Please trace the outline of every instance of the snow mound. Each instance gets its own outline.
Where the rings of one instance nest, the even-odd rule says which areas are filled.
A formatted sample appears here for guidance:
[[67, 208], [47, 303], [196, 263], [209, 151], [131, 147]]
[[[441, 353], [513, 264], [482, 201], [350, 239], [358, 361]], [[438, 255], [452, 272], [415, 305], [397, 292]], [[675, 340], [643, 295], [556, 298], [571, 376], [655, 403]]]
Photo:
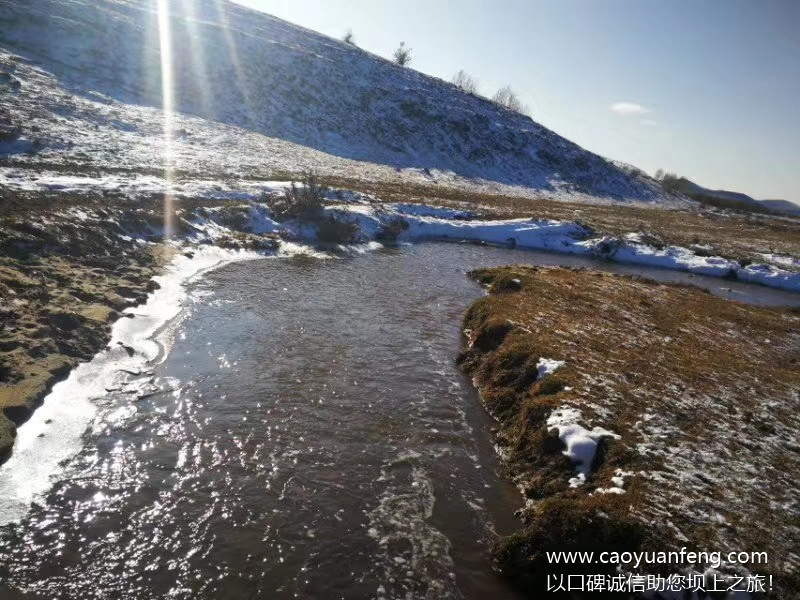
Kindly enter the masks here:
[[584, 483], [587, 475], [591, 472], [591, 468], [600, 440], [607, 437], [619, 439], [619, 435], [605, 429], [598, 427], [589, 430], [577, 423], [581, 416], [580, 410], [569, 407], [562, 407], [553, 411], [547, 420], [547, 429], [557, 429], [560, 440], [566, 445], [564, 452], [576, 466], [577, 476], [570, 480], [570, 487], [576, 487]]

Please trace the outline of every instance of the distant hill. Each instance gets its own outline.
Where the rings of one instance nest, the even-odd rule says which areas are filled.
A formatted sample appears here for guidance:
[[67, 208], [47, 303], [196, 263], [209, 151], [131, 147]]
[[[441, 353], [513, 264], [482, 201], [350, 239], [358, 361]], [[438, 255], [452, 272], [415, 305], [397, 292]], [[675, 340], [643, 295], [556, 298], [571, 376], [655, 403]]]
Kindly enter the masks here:
[[772, 210], [796, 215], [800, 215], [800, 205], [797, 204], [790, 201], [778, 199], [771, 199], [767, 200], [761, 200], [760, 202]]
[[746, 194], [724, 190], [713, 190], [699, 185], [681, 176], [673, 185], [677, 190], [694, 199], [701, 201], [716, 200], [721, 202], [723, 206], [727, 203], [732, 208], [740, 208], [758, 210], [764, 210], [789, 214], [800, 214], [800, 206], [789, 201], [777, 199], [771, 200], [757, 200]]
[[[170, 149], [176, 168], [187, 173], [263, 173], [310, 168], [343, 176], [368, 177], [411, 173], [431, 181], [469, 185], [487, 182], [535, 191], [547, 197], [676, 205], [680, 201], [664, 192], [654, 180], [637, 170], [624, 169], [562, 137], [525, 116], [476, 95], [463, 92], [450, 83], [395, 64], [352, 45], [223, 0], [166, 2], [172, 51], [170, 66], [179, 134]], [[22, 142], [0, 148], [0, 154], [17, 154], [20, 160], [119, 168], [154, 167], [159, 164], [158, 141], [163, 103], [161, 45], [156, 1], [147, 0], [5, 0], [0, 1], [0, 80], [14, 84], [0, 86], [4, 125], [18, 129]]]

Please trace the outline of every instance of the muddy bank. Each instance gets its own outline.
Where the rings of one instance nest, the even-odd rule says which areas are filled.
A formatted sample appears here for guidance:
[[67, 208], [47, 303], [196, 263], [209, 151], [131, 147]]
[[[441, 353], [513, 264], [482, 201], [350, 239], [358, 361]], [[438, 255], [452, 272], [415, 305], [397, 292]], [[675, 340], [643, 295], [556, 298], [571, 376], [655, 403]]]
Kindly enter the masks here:
[[45, 213], [39, 223], [24, 216], [6, 216], [0, 226], [0, 350], [0, 408], [2, 412], [0, 419], [0, 461], [11, 452], [16, 426], [27, 420], [56, 382], [62, 379], [80, 362], [88, 360], [106, 345], [112, 322], [119, 317], [123, 309], [141, 303], [152, 288], [150, 280], [163, 262], [164, 257], [158, 246], [140, 246], [132, 240], [126, 242], [112, 234], [116, 226], [109, 222], [83, 225], [80, 218]]
[[[526, 498], [519, 532], [497, 543], [492, 556], [498, 568], [531, 593], [546, 591], [546, 575], [565, 569], [547, 562], [547, 550], [625, 550], [668, 551], [686, 547], [710, 552], [767, 551], [769, 564], [723, 564], [718, 570], [725, 576], [750, 572], [773, 577], [772, 593], [786, 599], [799, 590], [798, 568], [800, 447], [796, 442], [800, 378], [799, 315], [795, 309], [768, 309], [718, 299], [698, 289], [587, 271], [547, 268], [510, 267], [475, 271], [471, 276], [488, 287], [489, 294], [471, 307], [462, 322], [468, 343], [458, 362], [472, 376], [490, 413], [497, 419], [496, 441], [509, 474]], [[650, 565], [640, 573], [707, 573], [708, 564]], [[570, 565], [566, 572], [591, 574], [612, 573], [616, 565]]]
[[[209, 243], [213, 241], [182, 219], [203, 210], [199, 201], [185, 201], [178, 215], [176, 236], [184, 246], [164, 242], [162, 198], [109, 198], [100, 194], [73, 196], [61, 193], [43, 194], [10, 194], [4, 199], [4, 213], [0, 221], [0, 418], [0, 462], [7, 459], [13, 447], [17, 426], [26, 421], [56, 383], [65, 378], [73, 367], [90, 359], [107, 345], [112, 323], [123, 316], [125, 309], [141, 304], [158, 285], [151, 278], [160, 272], [177, 252], [191, 252], [191, 243]], [[222, 247], [266, 250], [276, 247], [273, 237], [252, 234], [233, 211], [221, 211], [220, 216], [229, 226], [212, 240]]]

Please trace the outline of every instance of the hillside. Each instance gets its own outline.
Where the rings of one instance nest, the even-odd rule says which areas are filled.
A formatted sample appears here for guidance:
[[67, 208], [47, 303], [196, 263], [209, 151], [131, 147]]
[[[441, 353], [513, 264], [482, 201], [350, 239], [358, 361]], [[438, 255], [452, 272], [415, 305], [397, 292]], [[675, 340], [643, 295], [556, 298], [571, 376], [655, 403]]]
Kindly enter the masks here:
[[703, 187], [681, 176], [677, 181], [676, 186], [679, 191], [695, 199], [705, 198], [718, 200], [736, 206], [745, 208], [749, 207], [759, 210], [766, 210], [789, 214], [800, 214], [800, 206], [786, 200], [775, 199], [771, 200], [759, 200], [743, 193], [724, 190], [715, 190]]
[[[175, 169], [184, 174], [265, 178], [275, 172], [314, 168], [328, 174], [368, 179], [442, 183], [491, 191], [523, 190], [527, 195], [578, 200], [681, 204], [661, 191], [652, 179], [638, 172], [622, 169], [523, 116], [461, 91], [449, 83], [394, 64], [358, 48], [234, 4], [212, 1], [169, 3], [169, 42], [160, 34], [156, 3], [142, 0], [4, 0], [0, 4], [0, 96], [4, 109], [0, 153], [6, 164], [82, 172], [88, 169], [157, 170], [164, 162], [160, 45], [171, 49], [172, 60], [166, 62], [173, 82], [175, 138], [170, 149]], [[5, 173], [3, 177], [31, 177], [30, 173]]]
[[760, 202], [769, 209], [789, 214], [800, 215], [800, 206], [790, 201], [778, 199], [760, 200]]

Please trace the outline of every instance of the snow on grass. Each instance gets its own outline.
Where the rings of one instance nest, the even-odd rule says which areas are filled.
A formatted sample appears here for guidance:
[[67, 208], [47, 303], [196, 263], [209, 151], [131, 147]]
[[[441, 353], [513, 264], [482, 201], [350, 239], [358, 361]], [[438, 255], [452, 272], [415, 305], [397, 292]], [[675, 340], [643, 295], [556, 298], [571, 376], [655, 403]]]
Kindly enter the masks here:
[[636, 473], [617, 468], [614, 476], [612, 476], [610, 481], [611, 485], [608, 487], [595, 489], [595, 493], [606, 494], [610, 493], [613, 494], [620, 494], [625, 493], [624, 484], [625, 486], [625, 478], [635, 475]]
[[441, 207], [436, 207], [419, 204], [395, 203], [389, 206], [392, 210], [405, 215], [428, 217], [434, 217], [444, 219], [455, 219], [470, 220], [474, 218], [474, 213], [467, 211], [457, 210]]
[[541, 379], [552, 373], [559, 368], [565, 365], [565, 361], [561, 361], [553, 359], [540, 358], [537, 364], [537, 378]]
[[[727, 277], [789, 291], [800, 291], [800, 271], [792, 270], [799, 262], [786, 256], [771, 262], [783, 264], [790, 268], [782, 268], [773, 264], [752, 264], [745, 266], [734, 260], [698, 254], [692, 249], [675, 246], [655, 247], [638, 234], [632, 233], [622, 238], [594, 235], [592, 231], [577, 222], [527, 218], [515, 219], [480, 220], [467, 211], [418, 204], [382, 203], [369, 196], [344, 190], [331, 190], [329, 197], [337, 199], [325, 208], [327, 214], [340, 220], [354, 221], [359, 227], [362, 244], [376, 239], [384, 225], [394, 220], [403, 220], [408, 226], [396, 239], [401, 242], [430, 240], [449, 241], [472, 241], [514, 247], [588, 256], [622, 263], [684, 271], [706, 276]], [[315, 228], [292, 222], [279, 222], [272, 218], [263, 200], [283, 192], [290, 183], [285, 181], [226, 181], [185, 179], [169, 183], [163, 178], [148, 175], [114, 174], [97, 177], [67, 176], [61, 174], [0, 167], [0, 188], [27, 191], [59, 190], [78, 193], [113, 192], [136, 196], [168, 193], [178, 197], [236, 202], [249, 211], [249, 232], [256, 234], [286, 232], [296, 239], [315, 240]], [[207, 216], [193, 216], [192, 224], [201, 236], [212, 241], [229, 232], [223, 218], [223, 207], [207, 208]]]
[[[400, 67], [352, 46], [228, 2], [223, 19], [210, 2], [168, 3], [173, 44], [175, 113], [172, 143], [163, 143], [162, 95], [149, 76], [159, 69], [162, 57], [145, 32], [156, 31], [157, 16], [148, 2], [121, 2], [114, 0], [0, 2], [0, 21], [14, 25], [0, 28], [0, 83], [0, 102], [18, 140], [0, 144], [0, 153], [29, 164], [52, 163], [131, 168], [163, 165], [167, 149], [176, 171], [202, 174], [246, 174], [313, 169], [327, 175], [354, 177], [364, 180], [448, 185], [468, 189], [595, 202], [640, 202], [662, 205], [688, 204], [667, 195], [655, 181], [636, 171], [623, 169], [561, 137], [524, 116], [503, 109], [488, 100], [462, 92], [442, 80]], [[240, 58], [253, 69], [237, 69], [237, 56], [223, 50], [231, 45], [247, 50]], [[112, 39], [116, 52], [106, 51]]]
[[604, 438], [609, 437], [615, 439], [621, 438], [617, 434], [596, 426], [590, 431], [578, 423], [582, 413], [577, 409], [567, 406], [563, 406], [551, 413], [547, 420], [547, 429], [557, 429], [559, 438], [565, 446], [564, 454], [575, 464], [577, 475], [570, 480], [570, 487], [577, 487], [583, 484], [591, 470], [599, 442]]

